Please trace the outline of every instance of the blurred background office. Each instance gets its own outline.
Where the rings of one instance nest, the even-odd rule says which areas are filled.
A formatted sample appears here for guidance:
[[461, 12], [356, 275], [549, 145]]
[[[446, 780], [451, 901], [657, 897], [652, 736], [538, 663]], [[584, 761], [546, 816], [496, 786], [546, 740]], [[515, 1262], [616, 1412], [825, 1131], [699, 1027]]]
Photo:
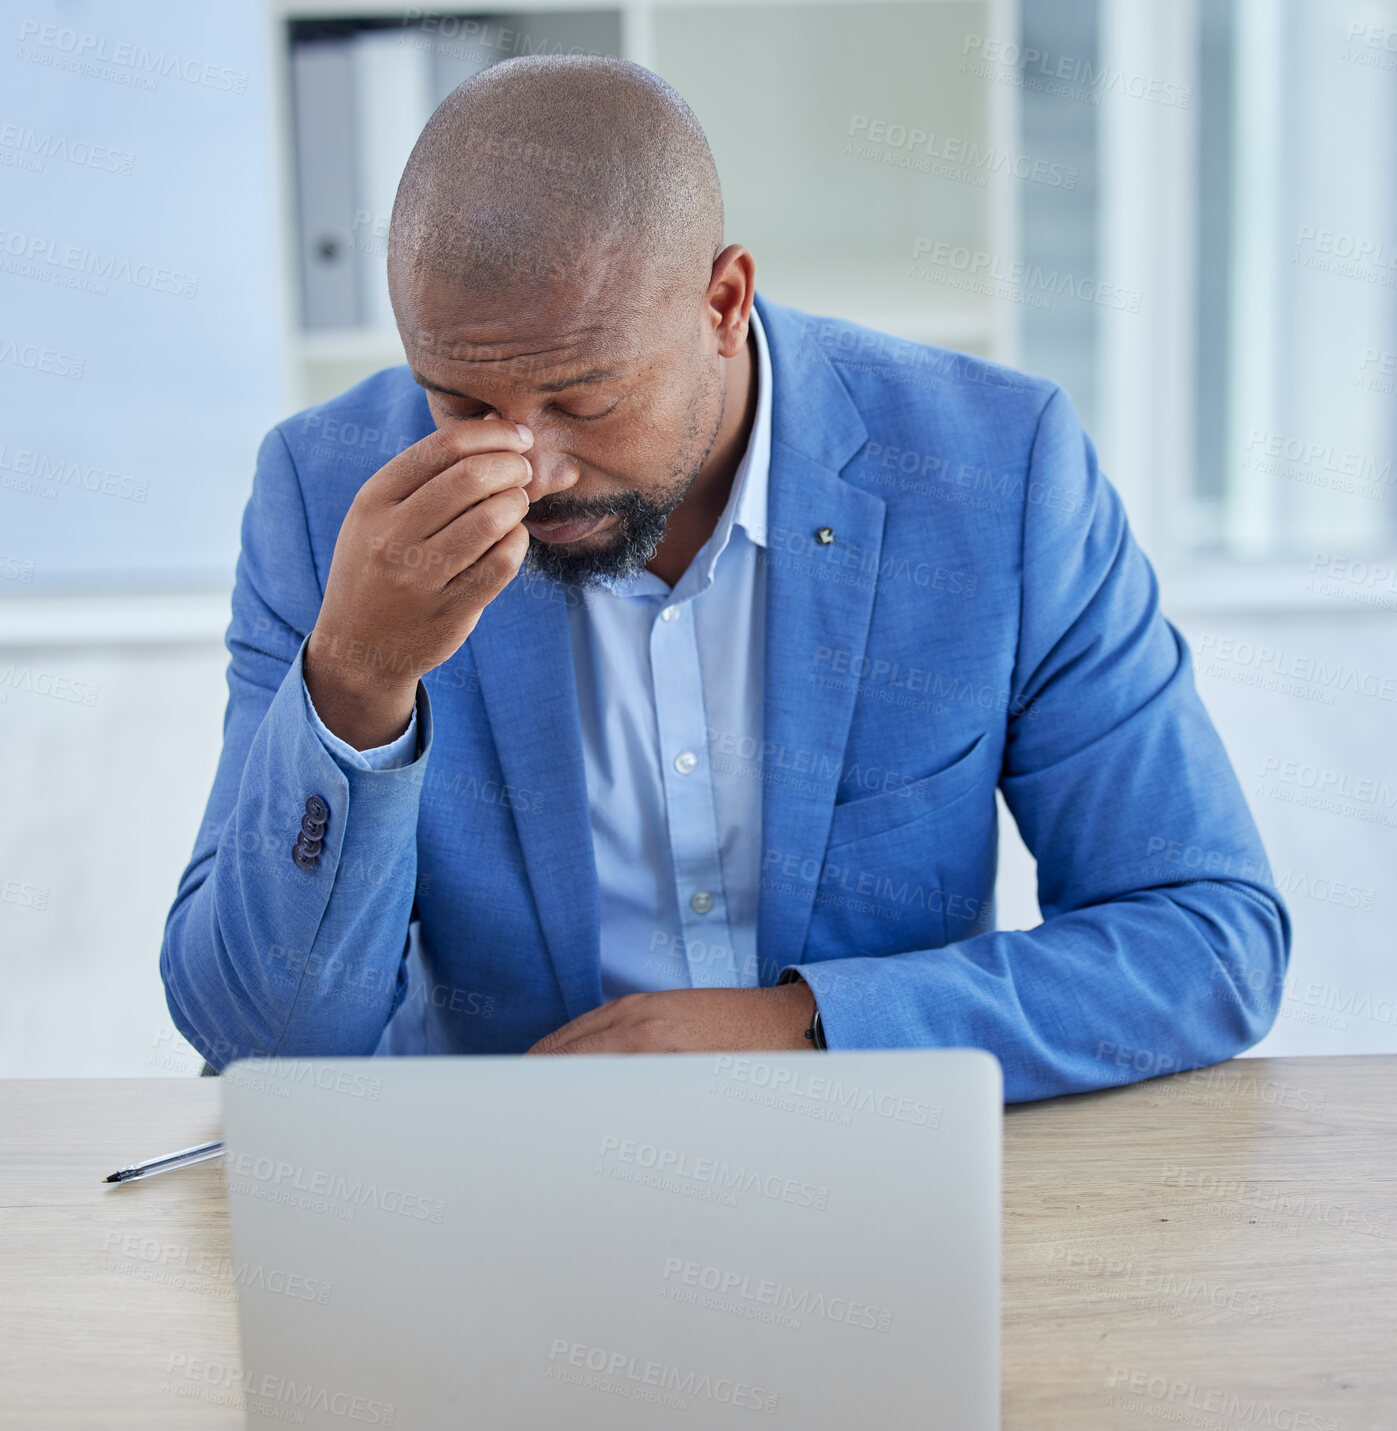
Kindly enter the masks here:
[[[1193, 642], [1198, 684], [1233, 757], [1295, 920], [1295, 952], [1279, 1019], [1259, 1052], [1397, 1052], [1397, 493], [1397, 4], [1390, 0], [814, 0], [798, 3], [633, 0], [472, 13], [351, 1], [28, 0], [5, 15], [0, 89], [0, 1075], [192, 1074], [200, 1061], [170, 1026], [156, 965], [163, 921], [195, 836], [221, 740], [228, 596], [258, 439], [280, 419], [401, 358], [382, 277], [388, 213], [401, 164], [434, 103], [478, 69], [519, 54], [594, 52], [634, 58], [672, 81], [705, 124], [726, 188], [729, 239], [751, 247], [766, 297], [1044, 373], [1069, 391], [1159, 573], [1165, 611]], [[1038, 923], [1031, 859], [1006, 819], [998, 909], [1005, 928]], [[1193, 874], [1210, 872], [1208, 851], [1171, 848], [1163, 835], [1139, 856]], [[373, 434], [326, 433], [350, 455], [345, 480], [362, 482]], [[889, 479], [920, 469], [919, 454], [888, 454]]]

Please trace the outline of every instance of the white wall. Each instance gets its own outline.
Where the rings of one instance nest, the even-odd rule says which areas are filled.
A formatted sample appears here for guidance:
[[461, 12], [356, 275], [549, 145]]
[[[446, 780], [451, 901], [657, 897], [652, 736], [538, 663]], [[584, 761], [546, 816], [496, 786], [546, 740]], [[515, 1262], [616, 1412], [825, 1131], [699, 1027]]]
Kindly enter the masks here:
[[165, 1005], [157, 963], [164, 920], [194, 840], [220, 751], [226, 653], [218, 641], [96, 649], [66, 646], [0, 647], [0, 780], [6, 817], [0, 824], [0, 974], [6, 990], [0, 1004], [0, 1077], [196, 1074], [202, 1062], [174, 1032]]
[[82, 584], [152, 588], [224, 585], [237, 553], [237, 520], [248, 489], [255, 443], [287, 407], [282, 256], [274, 215], [276, 196], [267, 22], [258, 3], [189, 4], [179, 0], [86, 0], [82, 3], [35, 2], [6, 8], [0, 29], [0, 415], [0, 556], [23, 564], [32, 591]]
[[[1397, 620], [1390, 614], [1188, 616], [1178, 621], [1195, 650], [1198, 686], [1226, 743], [1266, 845], [1275, 882], [1286, 898], [1294, 923], [1294, 950], [1280, 1015], [1273, 1031], [1256, 1051], [1265, 1054], [1397, 1052], [1397, 752]], [[1339, 674], [1339, 690], [1281, 673], [1316, 672], [1320, 664]], [[1322, 785], [1326, 809], [1295, 802], [1317, 798]], [[1315, 698], [1332, 694], [1333, 705]]]
[[[1196, 683], [1238, 773], [1293, 922], [1293, 950], [1279, 1016], [1271, 1033], [1252, 1051], [1258, 1055], [1397, 1053], [1397, 753], [1397, 621], [1391, 614], [1354, 610], [1242, 615], [1171, 609], [1166, 588], [1165, 607], [1194, 649]], [[1033, 892], [1033, 862], [1007, 821], [1001, 830], [1000, 927], [1029, 929], [1040, 920]], [[1204, 852], [1174, 852], [1180, 864], [1204, 859]], [[1321, 784], [1331, 809], [1301, 803], [1319, 797]], [[1333, 673], [1338, 688], [1331, 691], [1322, 681]]]

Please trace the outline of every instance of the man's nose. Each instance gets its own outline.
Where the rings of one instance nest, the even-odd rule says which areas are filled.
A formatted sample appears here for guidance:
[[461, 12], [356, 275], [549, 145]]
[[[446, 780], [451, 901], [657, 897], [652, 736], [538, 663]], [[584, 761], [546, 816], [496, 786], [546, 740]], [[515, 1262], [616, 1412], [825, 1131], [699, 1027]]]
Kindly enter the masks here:
[[580, 468], [575, 459], [549, 442], [548, 438], [535, 431], [533, 443], [524, 453], [533, 467], [533, 477], [522, 490], [531, 504], [550, 494], [564, 490], [577, 482], [580, 476]]

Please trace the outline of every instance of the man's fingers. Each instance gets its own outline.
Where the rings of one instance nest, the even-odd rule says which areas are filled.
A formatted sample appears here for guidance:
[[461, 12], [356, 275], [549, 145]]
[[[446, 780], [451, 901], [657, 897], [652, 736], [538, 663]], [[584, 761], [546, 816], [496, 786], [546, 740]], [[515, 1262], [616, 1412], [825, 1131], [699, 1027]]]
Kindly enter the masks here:
[[586, 1035], [578, 1035], [572, 1024], [568, 1024], [541, 1039], [527, 1051], [527, 1055], [545, 1055], [569, 1052], [575, 1040]]
[[583, 1035], [574, 1039], [566, 1045], [551, 1051], [556, 1055], [576, 1055], [617, 1053], [633, 1051], [628, 1046], [624, 1035], [619, 1031], [612, 1031]]
[[488, 604], [513, 580], [520, 570], [529, 547], [529, 538], [526, 528], [516, 524], [506, 534], [460, 571], [447, 583], [445, 590], [456, 598], [472, 604]]
[[803, 1034], [814, 1006], [813, 995], [792, 985], [773, 989], [686, 989], [630, 995], [582, 1015], [538, 1042], [529, 1052], [544, 1054], [628, 1054], [808, 1049]]
[[558, 1036], [551, 1035], [533, 1048], [528, 1053], [549, 1056], [591, 1054], [609, 1054], [641, 1051], [640, 1047], [631, 1040], [624, 1030], [609, 1030], [602, 1032], [584, 1034], [554, 1043]]
[[427, 540], [439, 534], [473, 506], [496, 492], [521, 491], [532, 480], [533, 468], [527, 456], [517, 451], [496, 450], [463, 457], [429, 479], [401, 504], [395, 517]]
[[463, 512], [428, 544], [427, 550], [433, 553], [433, 565], [442, 572], [445, 582], [467, 571], [498, 543], [517, 528], [523, 533], [523, 549], [527, 550], [528, 534], [521, 524], [530, 504], [519, 487], [511, 487], [486, 497]]
[[527, 1056], [534, 1055], [547, 1056], [564, 1054], [571, 1051], [570, 1044], [566, 1041], [560, 1039], [556, 1033], [542, 1040], [527, 1051]]
[[530, 1049], [528, 1053], [560, 1052], [563, 1045], [569, 1044], [579, 1037], [595, 1034], [611, 1026], [616, 1020], [618, 1008], [623, 1000], [613, 1000], [585, 1012], [546, 1036]]
[[513, 423], [494, 416], [477, 421], [449, 422], [394, 457], [367, 482], [362, 490], [374, 500], [389, 504], [405, 500], [433, 478], [464, 458], [483, 453], [504, 451], [522, 453], [532, 446], [532, 437]]

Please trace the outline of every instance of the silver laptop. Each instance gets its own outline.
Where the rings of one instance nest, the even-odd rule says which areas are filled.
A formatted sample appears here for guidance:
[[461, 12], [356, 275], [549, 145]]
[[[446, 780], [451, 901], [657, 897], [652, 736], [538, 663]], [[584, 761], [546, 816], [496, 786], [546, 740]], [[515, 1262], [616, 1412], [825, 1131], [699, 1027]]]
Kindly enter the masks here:
[[280, 1420], [310, 1427], [392, 1426], [402, 1431], [780, 1427], [992, 1431], [999, 1427], [1001, 1071], [994, 1057], [976, 1050], [814, 1054], [258, 1060], [236, 1063], [222, 1076], [227, 1172], [249, 1428]]

